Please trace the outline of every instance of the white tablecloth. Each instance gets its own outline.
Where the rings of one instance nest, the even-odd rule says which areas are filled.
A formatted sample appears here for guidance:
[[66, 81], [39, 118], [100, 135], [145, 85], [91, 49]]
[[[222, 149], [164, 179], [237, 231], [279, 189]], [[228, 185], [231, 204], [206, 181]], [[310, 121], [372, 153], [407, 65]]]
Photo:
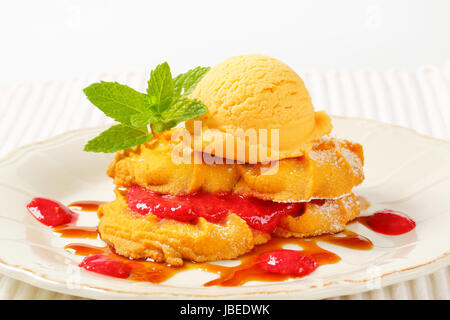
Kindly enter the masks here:
[[[326, 109], [330, 114], [375, 119], [385, 122], [412, 128], [424, 134], [443, 139], [450, 139], [450, 67], [423, 66], [414, 73], [396, 69], [381, 71], [369, 69], [357, 71], [331, 70], [327, 72], [306, 71], [300, 72], [311, 94], [316, 109]], [[98, 80], [110, 81], [115, 80], [129, 85], [139, 90], [145, 90], [147, 75], [139, 72], [129, 72], [118, 74], [93, 74], [81, 76], [67, 81], [51, 81], [40, 83], [23, 83], [12, 86], [0, 86], [0, 157], [20, 146], [48, 138], [65, 131], [102, 124], [111, 121], [90, 104], [82, 92], [82, 88]], [[450, 268], [446, 267], [428, 276], [355, 295], [338, 297], [335, 299], [450, 299]], [[40, 289], [4, 276], [0, 276], [0, 299], [70, 299], [77, 298]]]

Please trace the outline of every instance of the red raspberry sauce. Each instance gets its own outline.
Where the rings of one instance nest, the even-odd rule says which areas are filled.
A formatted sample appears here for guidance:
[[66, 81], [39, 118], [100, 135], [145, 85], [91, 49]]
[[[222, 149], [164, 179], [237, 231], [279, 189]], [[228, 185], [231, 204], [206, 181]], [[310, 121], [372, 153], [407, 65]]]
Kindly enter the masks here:
[[265, 232], [271, 232], [275, 229], [283, 215], [292, 214], [301, 211], [303, 207], [303, 203], [279, 203], [271, 201], [266, 201], [253, 198], [249, 198], [234, 194], [216, 194], [200, 193], [184, 196], [163, 195], [155, 193], [141, 187], [132, 186], [127, 194], [127, 199], [128, 205], [131, 210], [144, 215], [151, 213], [161, 218], [173, 219], [184, 222], [191, 222], [200, 217], [214, 223], [219, 222], [229, 213], [234, 213], [238, 215], [247, 222], [250, 227]]
[[77, 215], [67, 207], [60, 202], [44, 198], [33, 198], [30, 203], [27, 204], [27, 208], [30, 213], [39, 221], [45, 225], [53, 227], [58, 226], [72, 222]]
[[132, 270], [132, 268], [129, 264], [100, 254], [86, 256], [78, 266], [90, 271], [118, 278], [128, 278]]
[[405, 214], [401, 212], [388, 209], [384, 209], [364, 218], [367, 224], [373, 231], [384, 234], [389, 235], [399, 235], [404, 234], [412, 230], [416, 227], [416, 222]]
[[266, 252], [257, 257], [257, 265], [263, 270], [268, 272], [286, 275], [299, 276], [304, 276], [309, 274], [313, 272], [318, 267], [318, 263], [312, 258], [306, 255], [299, 251], [283, 249], [278, 250]]

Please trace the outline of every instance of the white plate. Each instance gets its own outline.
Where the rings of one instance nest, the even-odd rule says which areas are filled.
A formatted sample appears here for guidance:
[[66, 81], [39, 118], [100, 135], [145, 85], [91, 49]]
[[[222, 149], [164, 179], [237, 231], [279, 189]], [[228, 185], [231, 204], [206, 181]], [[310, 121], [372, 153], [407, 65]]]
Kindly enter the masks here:
[[[377, 234], [358, 224], [350, 225], [349, 229], [366, 236], [374, 242], [374, 249], [367, 251], [352, 250], [323, 243], [319, 245], [340, 255], [343, 260], [336, 264], [323, 266], [307, 277], [275, 283], [251, 282], [239, 287], [202, 287], [205, 281], [213, 279], [216, 275], [196, 270], [183, 272], [161, 284], [142, 283], [112, 278], [81, 270], [77, 266], [82, 257], [72, 255], [63, 249], [65, 244], [75, 242], [88, 242], [94, 244], [99, 240], [63, 239], [29, 215], [25, 207], [32, 197], [39, 196], [56, 199], [66, 204], [78, 200], [113, 200], [113, 183], [104, 173], [113, 156], [82, 152], [84, 142], [101, 132], [105, 127], [79, 130], [67, 133], [41, 143], [21, 148], [0, 160], [0, 271], [6, 275], [40, 287], [64, 293], [93, 298], [236, 298], [301, 299], [322, 298], [356, 293], [407, 280], [426, 274], [449, 264], [450, 256], [450, 143], [419, 135], [411, 130], [368, 120], [334, 117], [334, 135], [364, 144], [366, 163], [365, 167], [366, 181], [355, 192], [364, 196], [371, 202], [371, 211], [385, 207], [405, 212], [417, 222], [416, 229], [405, 235], [392, 237]], [[85, 213], [79, 221], [78, 225], [96, 225], [96, 213]]]

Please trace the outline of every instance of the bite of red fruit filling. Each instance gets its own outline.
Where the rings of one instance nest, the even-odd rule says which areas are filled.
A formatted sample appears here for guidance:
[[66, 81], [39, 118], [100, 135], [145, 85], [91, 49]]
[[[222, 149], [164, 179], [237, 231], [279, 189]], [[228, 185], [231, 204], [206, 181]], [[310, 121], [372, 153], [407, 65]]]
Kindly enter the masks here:
[[163, 195], [155, 193], [141, 187], [132, 186], [126, 196], [128, 205], [131, 210], [144, 215], [151, 213], [161, 218], [172, 219], [184, 222], [192, 222], [201, 217], [205, 218], [209, 222], [217, 223], [223, 220], [226, 215], [231, 212], [236, 214], [246, 221], [248, 225], [254, 229], [264, 232], [270, 233], [275, 229], [283, 215], [294, 214], [300, 211], [303, 207], [303, 203], [279, 203], [271, 201], [260, 200], [255, 198], [247, 198], [233, 193], [219, 194], [198, 193], [190, 195], [184, 196]]
[[401, 212], [389, 209], [385, 209], [376, 212], [370, 216], [364, 217], [367, 224], [373, 231], [384, 234], [389, 235], [399, 235], [404, 234], [412, 230], [416, 227], [416, 222], [405, 214]]
[[61, 203], [57, 201], [44, 198], [37, 197], [33, 198], [31, 202], [27, 204], [27, 208], [30, 213], [40, 222], [48, 226], [54, 227], [70, 223], [76, 218], [76, 214], [66, 206]]

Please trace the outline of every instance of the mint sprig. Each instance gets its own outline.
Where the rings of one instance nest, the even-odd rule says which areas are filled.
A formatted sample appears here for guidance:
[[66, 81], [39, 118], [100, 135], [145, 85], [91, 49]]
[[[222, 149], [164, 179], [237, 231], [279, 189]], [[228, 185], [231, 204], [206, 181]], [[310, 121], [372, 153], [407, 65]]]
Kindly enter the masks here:
[[147, 96], [125, 85], [122, 85], [116, 82], [105, 82], [101, 81], [100, 83], [95, 83], [84, 89], [84, 92], [90, 101], [108, 116], [125, 125], [131, 125], [131, 117], [136, 114], [137, 114], [147, 111]]
[[147, 142], [153, 137], [154, 133], [158, 133], [174, 127], [181, 122], [198, 117], [206, 112], [206, 107], [201, 101], [187, 98], [197, 84], [210, 68], [206, 67], [198, 67], [190, 70], [173, 78], [168, 63], [164, 62], [151, 71], [146, 94], [137, 91], [125, 85], [114, 82], [103, 82], [95, 83], [85, 88], [84, 92], [89, 100], [105, 114], [120, 123], [111, 127], [87, 143], [84, 148], [85, 151], [110, 153], [129, 148]]
[[199, 67], [192, 69], [187, 72], [183, 74], [178, 75], [174, 80], [174, 90], [176, 95], [183, 97], [187, 97], [195, 88], [197, 84], [210, 68], [208, 67]]
[[174, 83], [168, 63], [164, 62], [156, 67], [155, 70], [152, 70], [148, 84], [147, 93], [150, 105], [158, 112], [162, 111], [169, 107], [174, 97]]
[[139, 144], [145, 143], [151, 139], [153, 135], [149, 135], [147, 130], [145, 127], [140, 130], [129, 127], [122, 124], [118, 124], [111, 127], [103, 132], [98, 136], [87, 143], [84, 148], [85, 151], [98, 152], [106, 152], [104, 153], [114, 152], [118, 150], [127, 149]]

